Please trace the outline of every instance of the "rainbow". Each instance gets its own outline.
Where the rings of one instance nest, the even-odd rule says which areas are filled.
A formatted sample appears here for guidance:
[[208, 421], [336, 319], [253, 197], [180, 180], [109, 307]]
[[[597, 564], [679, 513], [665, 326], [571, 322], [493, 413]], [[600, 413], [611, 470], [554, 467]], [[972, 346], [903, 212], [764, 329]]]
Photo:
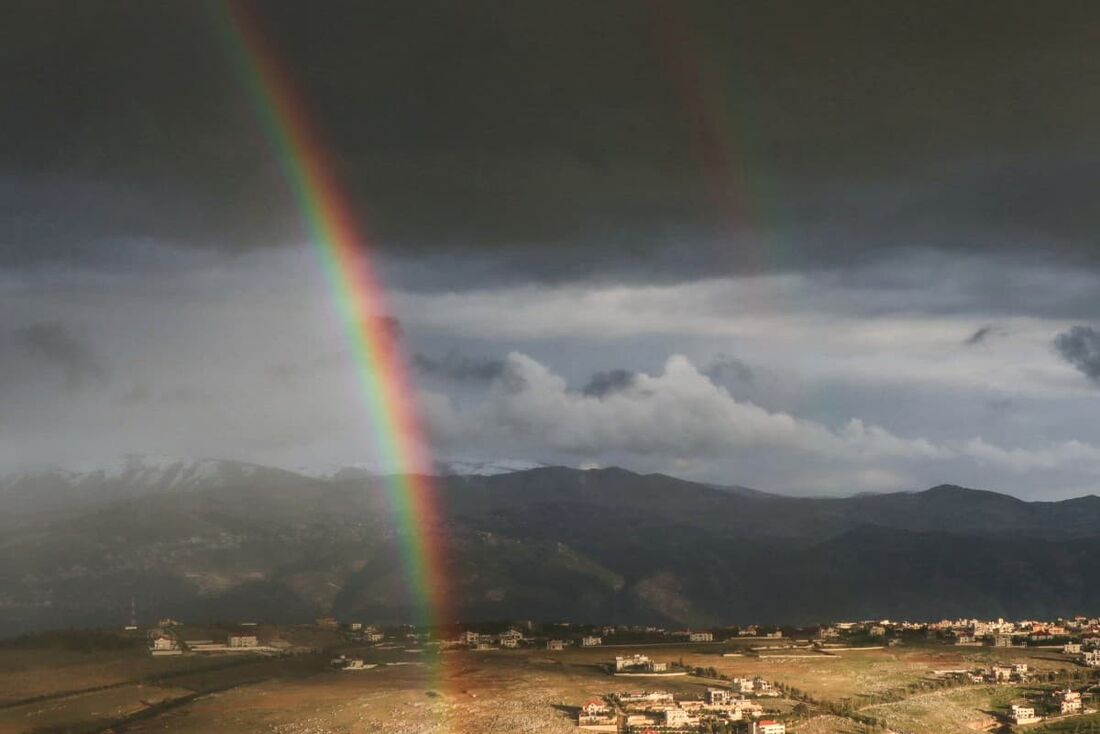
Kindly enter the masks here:
[[335, 174], [332, 162], [285, 67], [280, 62], [252, 16], [241, 4], [226, 0], [211, 0], [210, 6], [228, 50], [234, 55], [236, 71], [274, 150], [308, 234], [320, 260], [351, 349], [369, 416], [401, 544], [404, 570], [419, 627], [438, 628], [447, 621], [443, 562], [446, 554], [442, 538], [437, 495], [429, 472], [431, 466], [404, 359], [385, 316], [384, 292], [371, 261], [369, 239]]

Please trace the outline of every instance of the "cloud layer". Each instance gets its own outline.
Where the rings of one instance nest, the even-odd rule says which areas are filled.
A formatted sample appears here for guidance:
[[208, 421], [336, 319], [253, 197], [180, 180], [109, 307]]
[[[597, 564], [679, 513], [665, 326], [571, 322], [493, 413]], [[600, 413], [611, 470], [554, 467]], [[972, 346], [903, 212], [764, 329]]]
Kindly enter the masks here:
[[1039, 448], [1004, 448], [977, 437], [943, 442], [898, 435], [854, 417], [835, 427], [737, 400], [727, 389], [714, 383], [684, 356], [670, 356], [659, 374], [631, 373], [598, 373], [582, 390], [571, 389], [565, 379], [529, 356], [513, 352], [503, 361], [513, 380], [493, 384], [483, 399], [459, 409], [445, 399], [430, 398], [426, 403], [437, 439], [445, 443], [476, 438], [492, 443], [537, 442], [543, 450], [577, 456], [582, 461], [623, 454], [660, 460], [670, 466], [687, 461], [733, 457], [760, 450], [777, 452], [793, 461], [847, 466], [853, 475], [870, 472], [891, 475], [911, 469], [961, 461], [996, 470], [1024, 473], [1070, 466], [1089, 475], [1100, 477], [1100, 447], [1076, 441], [1051, 443]]

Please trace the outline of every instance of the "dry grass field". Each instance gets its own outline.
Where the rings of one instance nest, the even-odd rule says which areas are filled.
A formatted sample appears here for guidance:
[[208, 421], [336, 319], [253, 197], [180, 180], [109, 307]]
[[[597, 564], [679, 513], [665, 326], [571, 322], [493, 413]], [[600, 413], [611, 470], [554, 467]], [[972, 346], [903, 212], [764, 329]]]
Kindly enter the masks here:
[[[339, 638], [305, 629], [277, 631], [287, 640], [330, 650], [282, 657], [200, 657], [152, 658], [139, 648], [93, 651], [0, 649], [0, 734], [80, 734], [110, 730], [114, 732], [349, 734], [361, 732], [485, 734], [495, 732], [543, 734], [574, 732], [575, 708], [587, 699], [618, 691], [660, 687], [688, 697], [699, 697], [711, 682], [704, 678], [626, 679], [609, 676], [603, 666], [617, 654], [643, 652], [658, 660], [677, 661], [730, 676], [758, 676], [794, 687], [822, 704], [846, 703], [850, 709], [886, 722], [896, 734], [946, 734], [986, 730], [998, 723], [995, 715], [1020, 695], [1013, 687], [973, 686], [930, 692], [917, 690], [938, 669], [979, 666], [998, 660], [1025, 662], [1038, 670], [1056, 670], [1069, 664], [1054, 653], [935, 646], [901, 647], [801, 657], [723, 657], [726, 645], [677, 645], [619, 648], [571, 648], [558, 652], [528, 649], [476, 652], [416, 653], [395, 649], [341, 647], [342, 651], [363, 656], [380, 667], [354, 672], [332, 672], [326, 663]], [[813, 705], [792, 730], [800, 734], [869, 734], [879, 730]], [[762, 699], [767, 709], [789, 715], [797, 702], [785, 699]]]

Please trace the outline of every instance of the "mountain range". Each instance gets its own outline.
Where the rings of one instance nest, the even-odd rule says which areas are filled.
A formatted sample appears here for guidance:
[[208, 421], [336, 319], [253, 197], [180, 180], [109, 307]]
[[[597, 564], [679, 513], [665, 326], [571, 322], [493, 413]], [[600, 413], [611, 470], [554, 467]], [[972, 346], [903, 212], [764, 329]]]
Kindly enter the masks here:
[[132, 457], [108, 470], [13, 475], [0, 482], [0, 636], [38, 628], [117, 625], [127, 621], [132, 598], [143, 622], [161, 617], [296, 622], [326, 614], [384, 623], [412, 619], [415, 600], [406, 583], [402, 553], [411, 532], [447, 551], [437, 584], [446, 587], [454, 621], [524, 618], [695, 626], [757, 622], [805, 623], [846, 618], [1039, 617], [1100, 612], [1100, 496], [1053, 502], [1028, 502], [993, 492], [944, 485], [920, 492], [829, 498], [787, 497], [745, 488], [714, 486], [620, 469], [516, 468], [488, 463], [472, 473], [438, 476], [438, 524], [411, 529], [394, 522], [386, 481], [360, 469], [314, 476], [232, 461], [190, 462]]

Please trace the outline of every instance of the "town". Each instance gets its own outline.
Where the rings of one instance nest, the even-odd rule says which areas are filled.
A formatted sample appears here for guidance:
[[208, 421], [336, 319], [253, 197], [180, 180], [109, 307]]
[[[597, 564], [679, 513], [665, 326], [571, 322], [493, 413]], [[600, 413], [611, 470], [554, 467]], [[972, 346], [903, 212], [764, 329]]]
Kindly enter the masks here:
[[[598, 625], [524, 620], [429, 629], [320, 618], [311, 627], [330, 636], [324, 646], [292, 644], [279, 629], [246, 621], [223, 629], [221, 638], [166, 618], [143, 632], [152, 657], [282, 656], [323, 653], [331, 670], [370, 676], [407, 666], [441, 666], [456, 656], [471, 656], [467, 665], [513, 664], [517, 660], [546, 660], [605, 676], [608, 685], [585, 698], [555, 705], [570, 716], [576, 730], [633, 734], [738, 732], [764, 734], [822, 730], [821, 720], [846, 720], [861, 728], [852, 731], [906, 730], [890, 726], [889, 708], [930, 694], [948, 696], [983, 690], [996, 705], [987, 722], [988, 726], [1033, 728], [1071, 721], [1100, 724], [1100, 617], [1079, 616], [1053, 620], [962, 619], [919, 622], [890, 620], [838, 621], [811, 627], [748, 625], [699, 629], [671, 629], [654, 625]], [[927, 669], [904, 690], [864, 691], [834, 701], [804, 687], [807, 667], [841, 671], [859, 661], [873, 670], [878, 660], [928, 659]]]

